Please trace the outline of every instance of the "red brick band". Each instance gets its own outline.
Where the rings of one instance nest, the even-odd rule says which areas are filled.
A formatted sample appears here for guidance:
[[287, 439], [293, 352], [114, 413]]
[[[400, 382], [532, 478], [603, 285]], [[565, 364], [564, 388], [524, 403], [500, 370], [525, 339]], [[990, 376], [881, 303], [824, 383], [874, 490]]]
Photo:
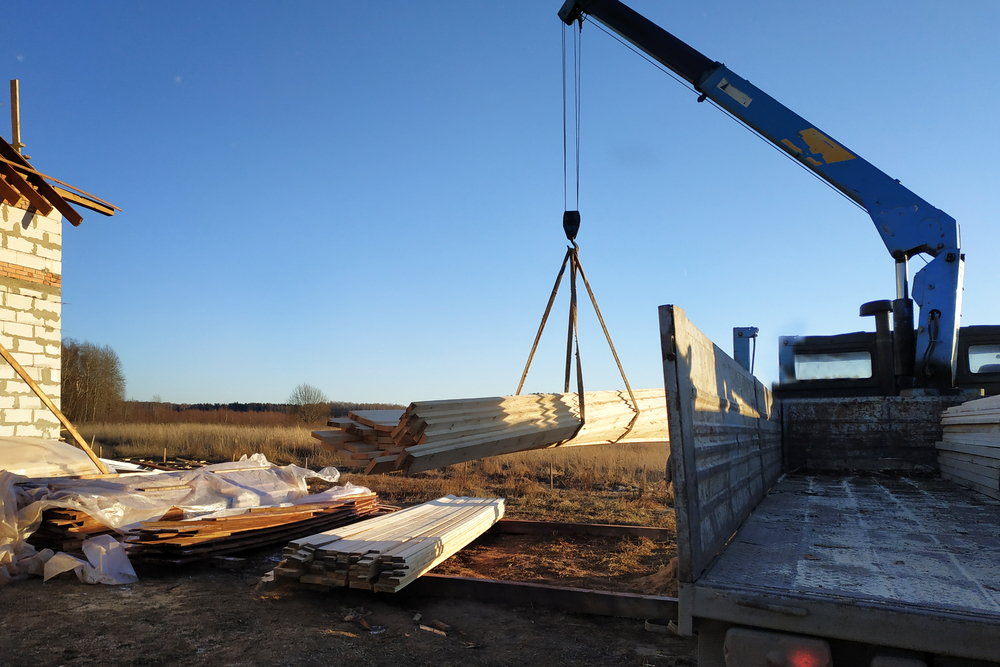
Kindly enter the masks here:
[[28, 268], [0, 261], [0, 276], [13, 278], [27, 281], [52, 287], [61, 288], [61, 276], [47, 271], [42, 271]]

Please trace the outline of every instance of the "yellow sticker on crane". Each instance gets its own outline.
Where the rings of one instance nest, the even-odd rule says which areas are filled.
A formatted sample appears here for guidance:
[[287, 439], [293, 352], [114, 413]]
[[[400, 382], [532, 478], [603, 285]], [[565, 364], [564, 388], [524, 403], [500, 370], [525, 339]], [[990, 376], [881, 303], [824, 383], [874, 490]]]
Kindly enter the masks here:
[[854, 159], [856, 157], [831, 139], [814, 128], [809, 128], [798, 133], [809, 147], [812, 153], [822, 155], [824, 161], [828, 164]]

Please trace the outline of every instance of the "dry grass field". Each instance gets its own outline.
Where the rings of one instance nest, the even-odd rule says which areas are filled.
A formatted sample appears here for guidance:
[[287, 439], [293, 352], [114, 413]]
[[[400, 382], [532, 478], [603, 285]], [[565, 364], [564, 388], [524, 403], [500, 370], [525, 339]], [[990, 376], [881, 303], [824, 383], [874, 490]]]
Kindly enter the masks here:
[[106, 458], [161, 457], [206, 460], [213, 463], [238, 459], [243, 455], [262, 453], [271, 461], [283, 465], [291, 463], [303, 465], [309, 457], [309, 467], [313, 468], [334, 465], [335, 457], [325, 451], [310, 434], [310, 429], [302, 426], [184, 423], [84, 423], [76, 425], [82, 436], [89, 442], [94, 439], [94, 451]]
[[[398, 475], [364, 476], [344, 469], [343, 480], [366, 486], [379, 493], [385, 503], [407, 506], [448, 494], [506, 497], [509, 517], [673, 527], [672, 496], [664, 482], [667, 445], [609, 445], [524, 452], [481, 460], [406, 477]], [[182, 458], [215, 462], [228, 461], [259, 452], [275, 463], [305, 465], [313, 469], [337, 464], [337, 458], [311, 437], [309, 428], [302, 426], [260, 426], [221, 424], [133, 424], [85, 423], [77, 426], [84, 437], [104, 458]]]

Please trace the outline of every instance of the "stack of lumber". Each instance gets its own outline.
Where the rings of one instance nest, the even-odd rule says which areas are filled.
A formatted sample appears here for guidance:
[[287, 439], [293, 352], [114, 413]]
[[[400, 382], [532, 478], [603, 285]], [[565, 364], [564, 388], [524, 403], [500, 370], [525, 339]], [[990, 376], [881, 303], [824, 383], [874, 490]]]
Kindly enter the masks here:
[[350, 461], [365, 461], [367, 474], [397, 471], [413, 473], [492, 456], [549, 447], [668, 441], [665, 393], [661, 388], [635, 391], [635, 406], [625, 391], [585, 392], [582, 426], [579, 399], [577, 393], [549, 394], [414, 402], [404, 412], [395, 412], [396, 422], [390, 427], [392, 411], [375, 411], [384, 419], [369, 428], [378, 434], [378, 442], [361, 441], [363, 431], [359, 429], [362, 413], [352, 413], [352, 419], [338, 431], [320, 431], [312, 434], [329, 447], [352, 451]]
[[57, 552], [82, 552], [83, 541], [89, 538], [105, 534], [114, 534], [114, 530], [98, 521], [80, 509], [54, 507], [43, 511], [42, 520], [37, 530], [28, 537], [27, 541], [39, 550], [47, 548]]
[[320, 441], [324, 447], [338, 454], [340, 463], [347, 466], [366, 467], [372, 459], [403, 451], [391, 436], [392, 430], [397, 426], [404, 410], [360, 410], [348, 412], [348, 418], [330, 418], [327, 424], [335, 430], [313, 431], [312, 436]]
[[393, 435], [415, 441], [397, 456], [376, 458], [366, 471], [375, 472], [398, 469], [412, 473], [481, 458], [546, 447], [571, 439], [582, 428], [577, 394], [569, 393], [417, 402], [410, 404]]
[[942, 441], [937, 443], [939, 465], [942, 477], [1000, 500], [1000, 395], [968, 402], [945, 410], [942, 417], [943, 433]]
[[367, 492], [330, 501], [289, 506], [255, 507], [242, 514], [181, 521], [163, 520], [143, 523], [139, 528], [129, 531], [125, 537], [126, 549], [131, 559], [142, 561], [181, 564], [253, 548], [284, 543], [293, 539], [353, 523], [380, 510], [376, 493]]
[[366, 520], [348, 527], [325, 532], [290, 542], [284, 551], [285, 559], [274, 571], [276, 577], [322, 587], [352, 587], [387, 592], [396, 592], [458, 551], [484, 533], [504, 515], [504, 500], [499, 498], [468, 498], [449, 495], [393, 514]]

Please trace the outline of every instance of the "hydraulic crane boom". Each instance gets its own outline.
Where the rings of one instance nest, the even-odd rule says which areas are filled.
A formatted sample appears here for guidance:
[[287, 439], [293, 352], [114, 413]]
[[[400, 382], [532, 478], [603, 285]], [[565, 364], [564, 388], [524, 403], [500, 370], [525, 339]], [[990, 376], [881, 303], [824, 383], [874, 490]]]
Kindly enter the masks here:
[[740, 76], [721, 63], [712, 60], [616, 0], [567, 0], [558, 14], [567, 25], [588, 17], [597, 20], [690, 83], [701, 94], [699, 101], [709, 99], [806, 166], [845, 195], [866, 209], [888, 250], [896, 262], [897, 298], [893, 303], [896, 331], [913, 330], [912, 305], [908, 292], [907, 259], [921, 252], [934, 258], [913, 277], [912, 299], [920, 306], [915, 348], [908, 350], [909, 362], [902, 375], [915, 375], [917, 384], [949, 388], [954, 384], [964, 265], [957, 220], [929, 203]]

